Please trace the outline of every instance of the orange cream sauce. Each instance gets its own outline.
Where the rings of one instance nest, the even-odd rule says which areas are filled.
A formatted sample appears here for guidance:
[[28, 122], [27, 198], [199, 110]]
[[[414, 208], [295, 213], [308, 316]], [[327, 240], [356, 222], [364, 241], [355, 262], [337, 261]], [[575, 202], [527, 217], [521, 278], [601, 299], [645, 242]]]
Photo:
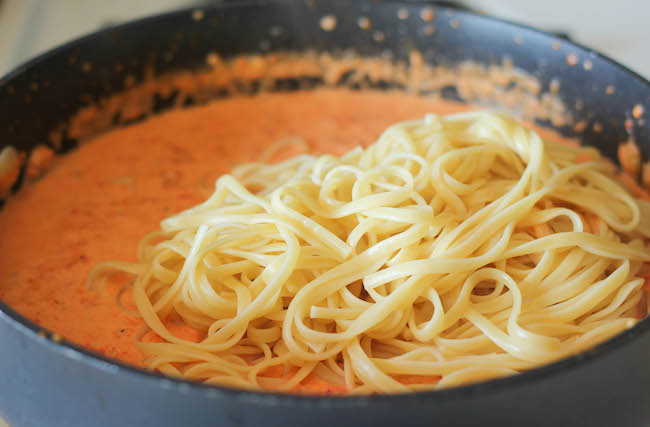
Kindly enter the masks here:
[[[199, 203], [211, 194], [215, 179], [240, 162], [253, 161], [271, 144], [288, 137], [304, 138], [314, 152], [341, 154], [354, 147], [373, 143], [386, 127], [398, 121], [419, 118], [429, 112], [444, 114], [467, 110], [467, 106], [394, 92], [351, 91], [344, 89], [324, 89], [318, 91], [260, 95], [219, 100], [207, 105], [163, 114], [132, 126], [112, 131], [84, 144], [77, 150], [58, 159], [44, 178], [24, 188], [5, 205], [0, 220], [0, 298], [24, 316], [69, 340], [106, 356], [143, 367], [143, 355], [136, 346], [136, 336], [143, 327], [143, 320], [121, 310], [115, 303], [121, 280], [109, 280], [102, 293], [88, 291], [86, 281], [89, 271], [98, 262], [115, 259], [135, 261], [138, 242], [147, 233], [158, 228], [161, 220], [173, 213]], [[334, 393], [346, 391], [309, 376], [296, 391]], [[187, 339], [200, 340], [200, 333], [170, 321], [170, 327]]]

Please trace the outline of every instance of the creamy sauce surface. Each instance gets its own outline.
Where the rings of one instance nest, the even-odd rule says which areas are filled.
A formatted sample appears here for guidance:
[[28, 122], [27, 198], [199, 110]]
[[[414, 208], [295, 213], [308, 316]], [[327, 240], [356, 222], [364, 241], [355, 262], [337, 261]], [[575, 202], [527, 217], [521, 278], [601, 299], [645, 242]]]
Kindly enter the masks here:
[[[169, 112], [128, 127], [111, 131], [84, 144], [77, 150], [58, 159], [44, 178], [26, 187], [8, 201], [0, 216], [0, 298], [24, 316], [69, 340], [109, 357], [143, 367], [143, 356], [136, 346], [136, 338], [143, 328], [143, 320], [119, 308], [115, 299], [126, 278], [111, 277], [101, 293], [86, 289], [87, 273], [96, 263], [107, 260], [135, 261], [138, 242], [146, 233], [158, 229], [162, 218], [203, 201], [212, 193], [215, 180], [238, 163], [255, 161], [268, 146], [285, 138], [301, 138], [317, 153], [342, 154], [356, 146], [372, 144], [386, 127], [398, 121], [422, 118], [426, 113], [447, 114], [467, 110], [468, 106], [395, 92], [352, 91], [345, 89], [323, 89], [318, 91], [268, 94], [219, 100], [203, 106]], [[309, 377], [301, 386], [307, 389], [321, 387]], [[191, 335], [195, 332], [178, 325], [179, 334]], [[130, 306], [128, 292], [123, 300]]]

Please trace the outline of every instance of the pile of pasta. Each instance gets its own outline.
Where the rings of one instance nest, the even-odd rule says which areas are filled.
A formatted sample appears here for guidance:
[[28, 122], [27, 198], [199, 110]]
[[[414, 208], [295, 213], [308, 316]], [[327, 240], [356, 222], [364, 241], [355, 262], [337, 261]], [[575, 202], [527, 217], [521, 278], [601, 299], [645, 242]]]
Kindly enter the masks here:
[[[139, 314], [163, 342], [139, 342], [149, 368], [166, 374], [209, 383], [253, 389], [290, 391], [310, 375], [354, 393], [387, 393], [442, 388], [514, 374], [583, 351], [634, 325], [647, 312], [643, 287], [650, 232], [650, 205], [631, 196], [617, 178], [617, 169], [592, 148], [565, 145], [544, 140], [509, 115], [480, 111], [399, 123], [387, 129], [373, 146], [353, 150], [340, 157], [302, 154], [275, 164], [254, 163], [242, 165], [217, 180], [214, 192], [204, 203], [161, 221], [161, 229], [142, 239], [138, 263], [106, 262], [93, 269], [89, 282], [105, 272], [124, 271], [134, 275], [132, 290]], [[171, 315], [204, 334], [199, 343], [178, 337], [164, 325]]]

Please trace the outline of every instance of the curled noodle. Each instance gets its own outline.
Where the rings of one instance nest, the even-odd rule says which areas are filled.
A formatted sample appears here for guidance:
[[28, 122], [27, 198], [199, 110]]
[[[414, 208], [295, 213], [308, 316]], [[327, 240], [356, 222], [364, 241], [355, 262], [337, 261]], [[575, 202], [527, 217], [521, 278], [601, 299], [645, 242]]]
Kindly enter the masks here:
[[[632, 197], [616, 179], [614, 170], [590, 149], [547, 142], [509, 116], [490, 112], [473, 112], [400, 123], [388, 128], [373, 146], [356, 149], [340, 157], [300, 155], [278, 164], [245, 164], [218, 179], [214, 193], [203, 203], [162, 221], [160, 230], [142, 240], [138, 263], [100, 263], [91, 274], [89, 281], [110, 270], [134, 274], [133, 295], [140, 315], [163, 342], [140, 342], [150, 369], [209, 383], [257, 389], [290, 390], [310, 375], [344, 387], [351, 393], [400, 392], [453, 386], [512, 374], [582, 351], [634, 325], [643, 294], [641, 268], [650, 258], [645, 240], [650, 234], [646, 204]], [[165, 326], [165, 319], [172, 314], [205, 334], [199, 343], [180, 338]], [[576, 163], [586, 152], [594, 160]]]

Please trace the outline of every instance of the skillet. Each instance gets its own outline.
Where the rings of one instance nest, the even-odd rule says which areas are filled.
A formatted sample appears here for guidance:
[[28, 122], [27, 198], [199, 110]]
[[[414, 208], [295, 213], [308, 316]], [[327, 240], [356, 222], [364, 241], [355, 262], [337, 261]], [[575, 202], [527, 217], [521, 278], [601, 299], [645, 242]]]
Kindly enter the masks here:
[[[215, 52], [226, 58], [239, 54], [281, 50], [302, 51], [334, 51], [349, 48], [366, 57], [390, 53], [394, 60], [406, 60], [413, 49], [431, 53], [423, 58], [432, 65], [455, 66], [467, 60], [486, 65], [500, 64], [506, 56], [521, 70], [536, 78], [543, 92], [553, 91], [554, 82], [562, 82], [557, 94], [576, 125], [543, 123], [600, 149], [607, 156], [615, 158], [616, 144], [633, 134], [646, 160], [650, 151], [650, 125], [631, 113], [637, 104], [650, 109], [650, 84], [638, 75], [591, 50], [557, 37], [522, 26], [440, 5], [400, 1], [346, 0], [246, 0], [221, 2], [196, 10], [181, 10], [106, 29], [59, 47], [20, 66], [0, 80], [0, 144], [27, 151], [48, 140], [49, 134], [81, 108], [124, 90], [126, 75], [143, 82], [152, 68], [158, 74], [203, 68], [206, 55]], [[636, 326], [589, 351], [516, 376], [445, 390], [392, 396], [322, 397], [272, 394], [201, 385], [150, 374], [103, 357], [65, 341], [26, 319], [0, 301], [0, 414], [15, 426], [69, 425], [73, 426], [286, 425], [364, 425], [387, 426], [412, 425], [484, 425], [575, 426], [647, 425], [650, 420], [650, 370], [647, 365], [650, 348], [650, 319], [644, 319]], [[74, 149], [78, 141], [65, 133], [57, 148], [62, 153]], [[336, 26], [328, 32], [321, 27], [323, 16], [336, 17]], [[358, 17], [368, 17], [372, 24], [371, 32], [360, 27]], [[441, 96], [457, 100], [460, 93], [445, 87]], [[168, 101], [157, 99], [157, 111], [169, 106]], [[433, 7], [433, 16], [423, 15], [423, 9]]]

